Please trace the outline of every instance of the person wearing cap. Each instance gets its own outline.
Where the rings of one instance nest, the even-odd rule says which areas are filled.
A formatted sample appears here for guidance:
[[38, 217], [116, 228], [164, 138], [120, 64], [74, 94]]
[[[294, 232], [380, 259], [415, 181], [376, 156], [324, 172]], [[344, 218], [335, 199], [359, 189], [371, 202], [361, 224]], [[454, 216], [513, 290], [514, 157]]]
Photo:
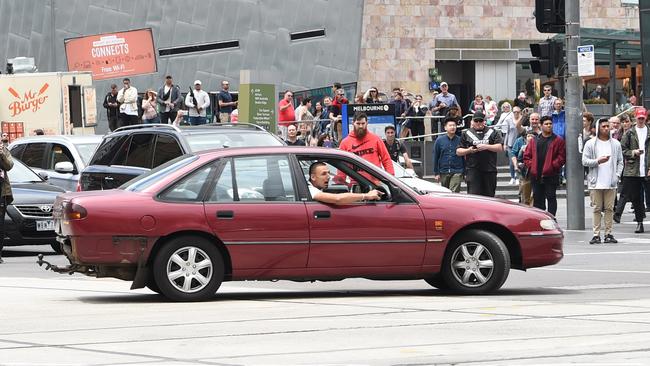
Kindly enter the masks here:
[[185, 99], [185, 104], [188, 108], [188, 120], [191, 125], [201, 125], [207, 123], [207, 109], [210, 105], [210, 100], [209, 96], [202, 88], [202, 84], [200, 80], [196, 80], [194, 83], [194, 90], [190, 93], [188, 93]]
[[466, 177], [467, 188], [469, 194], [473, 194], [493, 197], [495, 196], [497, 180], [497, 153], [503, 151], [503, 139], [500, 131], [486, 128], [485, 114], [481, 111], [476, 111], [473, 116], [470, 128], [463, 131], [461, 138], [460, 144], [456, 151], [458, 156], [465, 157]]
[[148, 89], [145, 93], [144, 99], [142, 101], [143, 117], [142, 115], [143, 123], [160, 123], [161, 121], [156, 109], [157, 103], [157, 93], [152, 89]]
[[448, 92], [448, 85], [445, 81], [440, 84], [441, 93], [436, 96], [432, 103], [433, 107], [431, 112], [437, 112], [438, 115], [444, 116], [447, 114], [448, 108], [454, 105], [458, 107], [462, 112], [462, 110], [454, 94]]
[[527, 97], [525, 92], [521, 91], [518, 96], [514, 101], [514, 106], [518, 107], [523, 111], [524, 109], [532, 107], [533, 105], [527, 101]]
[[636, 121], [636, 125], [624, 133], [621, 144], [625, 161], [625, 166], [623, 170], [623, 191], [626, 197], [633, 204], [635, 213], [635, 219], [637, 226], [635, 233], [644, 233], [643, 221], [644, 215], [644, 204], [641, 192], [642, 192], [644, 181], [650, 174], [650, 135], [650, 128], [646, 127], [647, 111], [643, 108], [637, 108], [635, 113]]
[[157, 96], [157, 102], [159, 107], [161, 123], [167, 124], [171, 124], [176, 120], [176, 116], [183, 101], [180, 89], [178, 86], [173, 84], [173, 79], [171, 75], [166, 75], [164, 85], [159, 88]]
[[582, 158], [582, 164], [589, 169], [587, 178], [593, 210], [593, 237], [588, 244], [601, 244], [600, 236], [602, 216], [604, 211], [605, 234], [604, 243], [618, 243], [612, 234], [614, 207], [617, 185], [623, 169], [623, 157], [620, 142], [610, 136], [610, 121], [606, 118], [600, 118], [596, 124], [597, 135], [585, 143]]
[[541, 116], [542, 132], [538, 137], [529, 141], [523, 155], [524, 164], [528, 170], [532, 184], [533, 192], [533, 206], [540, 209], [548, 211], [550, 214], [555, 215], [557, 210], [557, 199], [556, 194], [560, 179], [561, 170], [566, 161], [566, 149], [564, 140], [560, 137], [553, 133], [553, 119], [549, 116]]
[[135, 125], [139, 123], [138, 104], [138, 92], [135, 87], [131, 86], [129, 78], [123, 78], [123, 88], [118, 91], [117, 97], [117, 101], [119, 104], [119, 119], [118, 126], [124, 126]]

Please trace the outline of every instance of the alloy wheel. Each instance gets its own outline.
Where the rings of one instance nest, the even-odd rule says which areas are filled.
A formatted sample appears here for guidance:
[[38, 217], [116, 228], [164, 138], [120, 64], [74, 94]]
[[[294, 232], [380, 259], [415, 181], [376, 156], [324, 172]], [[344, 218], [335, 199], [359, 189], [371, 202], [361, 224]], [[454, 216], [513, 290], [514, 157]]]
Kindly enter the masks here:
[[202, 290], [209, 284], [214, 272], [214, 266], [210, 258], [206, 252], [199, 248], [192, 246], [186, 246], [178, 249], [170, 256], [167, 262], [166, 269], [167, 278], [174, 288], [184, 293], [194, 293]]
[[475, 242], [467, 242], [460, 245], [453, 253], [451, 257], [451, 267], [454, 278], [463, 285], [469, 287], [480, 287], [487, 283], [493, 275], [494, 269], [494, 263], [492, 255], [488, 249], [482, 244]]

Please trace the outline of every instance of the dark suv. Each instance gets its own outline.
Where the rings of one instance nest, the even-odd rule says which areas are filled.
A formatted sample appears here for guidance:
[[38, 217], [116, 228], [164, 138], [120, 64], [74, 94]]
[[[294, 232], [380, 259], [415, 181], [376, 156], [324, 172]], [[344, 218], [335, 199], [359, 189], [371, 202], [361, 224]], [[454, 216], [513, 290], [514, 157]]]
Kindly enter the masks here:
[[113, 189], [153, 168], [184, 154], [217, 148], [234, 147], [275, 146], [281, 146], [285, 144], [280, 138], [253, 124], [239, 123], [235, 124], [218, 124], [178, 128], [174, 126], [165, 124], [146, 124], [122, 127], [105, 136], [102, 142], [96, 150], [87, 167], [83, 170], [79, 182], [79, 189], [83, 191], [92, 190]]

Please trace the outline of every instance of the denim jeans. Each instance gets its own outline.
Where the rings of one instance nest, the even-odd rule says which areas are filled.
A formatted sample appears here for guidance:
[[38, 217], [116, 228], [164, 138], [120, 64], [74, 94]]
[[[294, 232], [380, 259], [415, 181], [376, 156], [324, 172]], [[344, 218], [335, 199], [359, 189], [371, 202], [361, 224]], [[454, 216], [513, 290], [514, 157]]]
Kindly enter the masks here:
[[188, 116], [188, 120], [189, 124], [193, 126], [197, 125], [201, 125], [206, 124], [206, 117], [198, 116]]

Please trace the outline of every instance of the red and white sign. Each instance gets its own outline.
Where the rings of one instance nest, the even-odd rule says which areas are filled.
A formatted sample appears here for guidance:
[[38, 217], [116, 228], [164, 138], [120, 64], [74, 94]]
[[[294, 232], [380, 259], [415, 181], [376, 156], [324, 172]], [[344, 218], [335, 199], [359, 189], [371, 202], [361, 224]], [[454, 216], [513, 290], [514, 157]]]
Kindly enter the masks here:
[[153, 73], [157, 72], [157, 67], [152, 30], [148, 28], [123, 32], [110, 33], [67, 39], [65, 41], [65, 49], [69, 71], [92, 71], [93, 79], [99, 80]]

